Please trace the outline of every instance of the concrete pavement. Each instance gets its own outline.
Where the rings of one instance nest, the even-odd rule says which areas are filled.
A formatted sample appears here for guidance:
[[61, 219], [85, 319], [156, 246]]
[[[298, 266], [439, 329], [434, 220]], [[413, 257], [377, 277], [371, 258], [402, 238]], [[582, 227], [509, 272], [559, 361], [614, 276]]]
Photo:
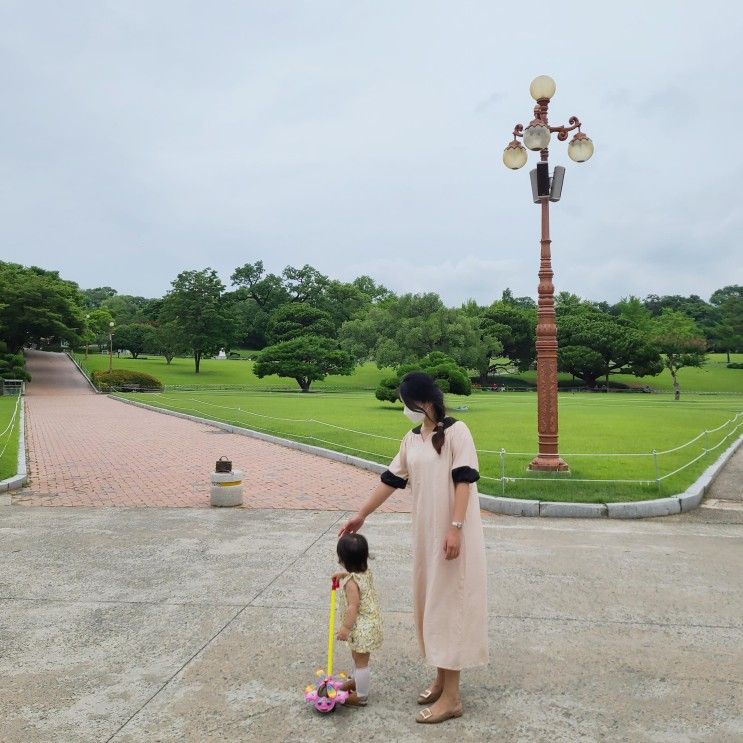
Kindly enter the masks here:
[[[375, 514], [366, 526], [384, 612], [386, 643], [373, 660], [373, 700], [367, 709], [344, 709], [323, 718], [303, 704], [302, 690], [324, 659], [329, 574], [335, 569], [335, 534], [344, 513], [319, 511], [98, 508], [0, 508], [0, 739], [7, 743], [57, 742], [394, 740], [533, 741], [734, 741], [743, 739], [743, 525], [735, 522], [707, 523], [702, 514], [634, 522], [541, 521], [495, 516], [485, 518], [489, 577], [491, 664], [463, 675], [464, 718], [431, 729], [414, 724], [415, 696], [429, 678], [416, 656], [410, 605], [409, 515]], [[347, 650], [339, 648], [335, 665], [347, 667]]]

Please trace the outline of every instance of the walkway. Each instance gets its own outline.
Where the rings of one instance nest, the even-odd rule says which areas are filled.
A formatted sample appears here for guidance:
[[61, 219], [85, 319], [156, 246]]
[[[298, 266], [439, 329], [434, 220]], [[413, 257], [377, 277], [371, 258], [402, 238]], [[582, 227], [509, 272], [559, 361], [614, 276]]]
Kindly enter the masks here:
[[[33, 378], [27, 389], [26, 420], [30, 486], [12, 497], [13, 504], [55, 506], [208, 506], [209, 477], [219, 456], [226, 455], [245, 473], [246, 492], [245, 505], [251, 508], [271, 508], [328, 510], [355, 510], [378, 481], [377, 475], [343, 464], [259, 440], [228, 433], [205, 425], [130, 406], [94, 393], [66, 355], [29, 351], [28, 368]], [[382, 510], [403, 512], [411, 510], [405, 493], [395, 493]]]

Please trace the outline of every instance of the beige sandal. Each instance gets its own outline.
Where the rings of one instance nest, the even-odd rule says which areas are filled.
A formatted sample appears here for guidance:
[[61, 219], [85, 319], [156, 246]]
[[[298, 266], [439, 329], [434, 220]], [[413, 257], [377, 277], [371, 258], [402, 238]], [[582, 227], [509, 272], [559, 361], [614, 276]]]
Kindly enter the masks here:
[[417, 714], [415, 719], [417, 723], [428, 724], [436, 724], [455, 718], [460, 718], [463, 714], [463, 708], [460, 706], [452, 710], [436, 715], [433, 714], [430, 708], [426, 708], [422, 710]]
[[438, 700], [442, 693], [443, 689], [440, 689], [435, 691], [430, 687], [423, 692], [419, 694], [417, 701], [419, 705], [429, 704], [433, 704]]

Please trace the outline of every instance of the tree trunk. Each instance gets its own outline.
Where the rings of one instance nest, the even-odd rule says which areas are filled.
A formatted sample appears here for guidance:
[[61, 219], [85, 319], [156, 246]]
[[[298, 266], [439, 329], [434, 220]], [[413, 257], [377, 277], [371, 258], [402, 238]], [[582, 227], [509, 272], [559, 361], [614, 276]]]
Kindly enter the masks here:
[[200, 372], [201, 351], [194, 351], [195, 373], [195, 374], [199, 374]]
[[170, 365], [174, 357], [174, 356], [166, 354], [164, 356], [167, 365]]
[[305, 377], [298, 377], [295, 378], [301, 389], [303, 393], [309, 392], [310, 385], [312, 380], [309, 380]]
[[727, 353], [727, 363], [730, 363], [730, 350], [728, 349], [726, 353]]
[[139, 355], [139, 352], [131, 352], [130, 350], [131, 355], [133, 359], [137, 359]]
[[680, 385], [678, 381], [676, 371], [672, 369], [669, 371], [671, 371], [673, 382], [674, 396], [674, 400], [680, 400]]

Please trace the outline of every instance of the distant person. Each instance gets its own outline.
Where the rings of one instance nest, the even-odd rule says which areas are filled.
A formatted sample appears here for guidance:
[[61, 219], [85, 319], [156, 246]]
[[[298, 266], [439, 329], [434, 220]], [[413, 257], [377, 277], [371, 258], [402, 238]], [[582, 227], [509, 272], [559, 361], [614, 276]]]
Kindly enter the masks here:
[[470, 431], [464, 423], [446, 415], [442, 392], [429, 375], [414, 371], [403, 378], [397, 394], [405, 405], [404, 414], [418, 426], [404, 436], [399, 451], [377, 487], [357, 514], [348, 520], [340, 532], [340, 536], [356, 533], [366, 520], [396, 490], [410, 484], [412, 492], [414, 603], [414, 618], [420, 652], [427, 663], [437, 669], [435, 679], [418, 697], [418, 704], [429, 705], [415, 717], [419, 723], [438, 723], [463, 714], [460, 692], [460, 671], [488, 663], [487, 590], [485, 549], [476, 482], [479, 478], [477, 454]]

